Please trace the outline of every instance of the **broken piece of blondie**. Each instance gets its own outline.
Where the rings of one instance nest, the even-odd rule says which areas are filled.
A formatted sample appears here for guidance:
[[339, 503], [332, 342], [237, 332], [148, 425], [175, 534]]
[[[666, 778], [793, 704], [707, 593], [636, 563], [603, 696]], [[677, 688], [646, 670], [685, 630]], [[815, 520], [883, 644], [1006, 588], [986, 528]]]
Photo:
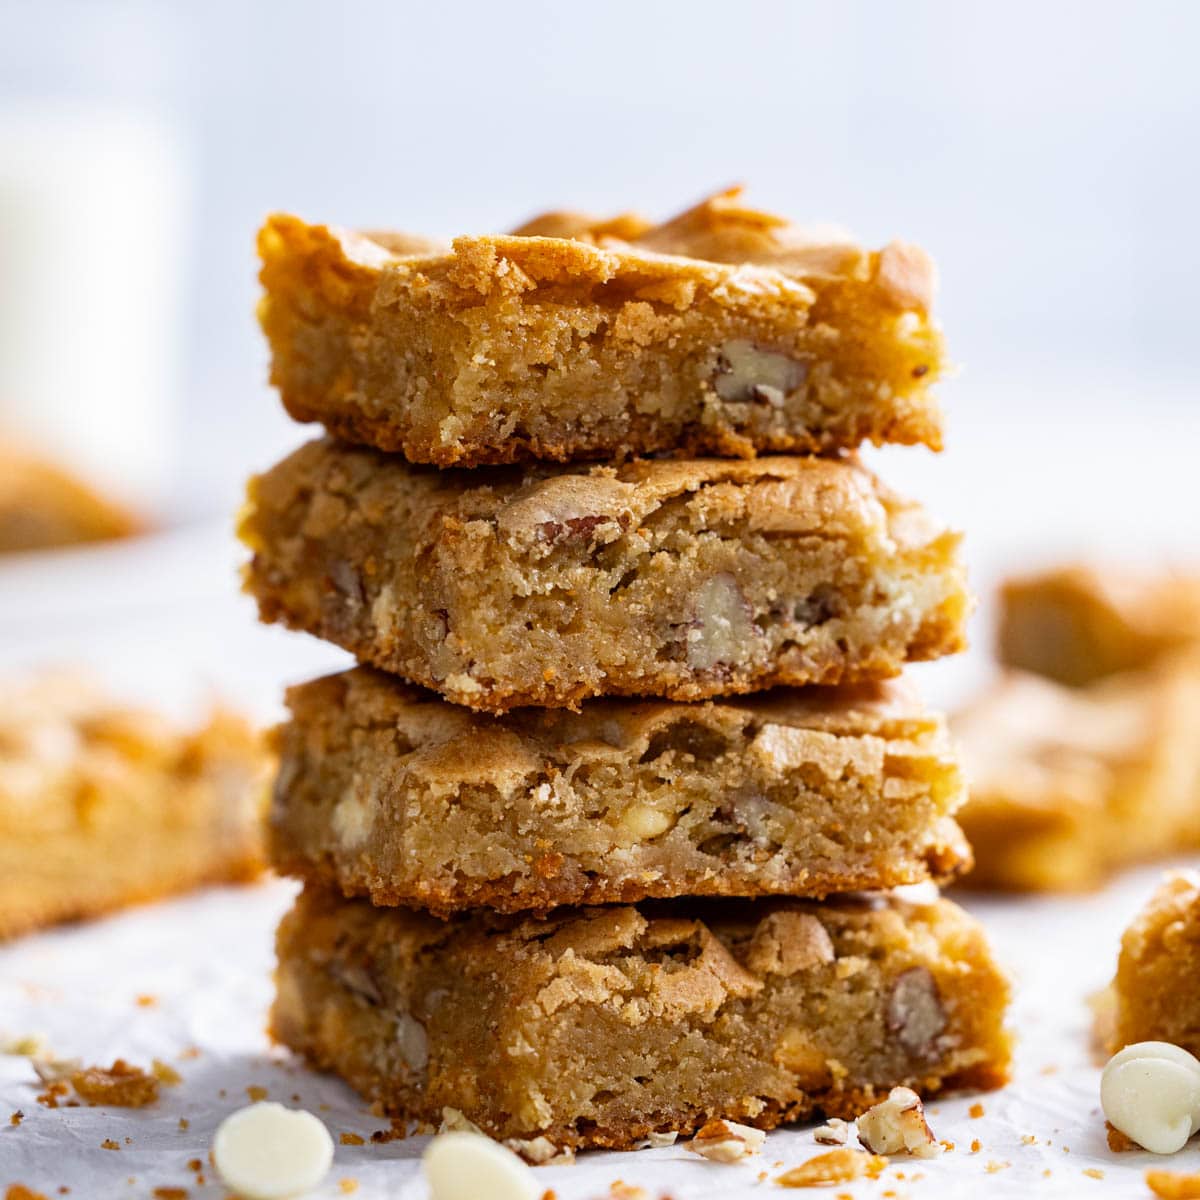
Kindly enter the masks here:
[[969, 799], [958, 815], [976, 859], [968, 884], [1025, 891], [1094, 888], [1118, 867], [1200, 845], [1200, 663], [1187, 655], [1153, 670], [1114, 675], [1084, 688], [1068, 688], [1039, 677], [1012, 671], [952, 720], [969, 786]]
[[250, 879], [263, 868], [262, 824], [270, 759], [259, 735], [238, 717], [219, 711], [200, 729], [184, 733], [153, 713], [118, 705], [75, 675], [51, 675], [8, 693], [0, 720], [0, 939], [60, 921], [94, 916], [125, 905], [183, 891], [205, 883]]
[[1115, 673], [1152, 667], [1160, 660], [1200, 644], [1200, 576], [1167, 571], [1155, 572], [1125, 568], [1080, 565], [1066, 566], [1005, 582], [1000, 592], [999, 653], [1003, 663], [1038, 674], [1078, 687]]
[[948, 900], [922, 905], [881, 897], [827, 901], [677, 901], [556, 912], [543, 919], [476, 912], [447, 921], [405, 908], [380, 908], [309, 887], [280, 927], [273, 1034], [317, 1066], [335, 1071], [386, 1112], [407, 1120], [436, 1124], [448, 1107], [516, 1149], [543, 1137], [555, 1146], [627, 1148], [656, 1131], [693, 1131], [715, 1116], [765, 1129], [815, 1113], [852, 1118], [900, 1084], [928, 1096], [950, 1086], [994, 1087], [1007, 1079], [1010, 1049], [1003, 1021], [1008, 989], [977, 924]]
[[1200, 875], [1193, 871], [1170, 872], [1123, 935], [1117, 971], [1111, 991], [1112, 1005], [1105, 1018], [1112, 1026], [1104, 1031], [1110, 1053], [1138, 1042], [1167, 1042], [1200, 1057]]
[[931, 316], [934, 267], [922, 250], [900, 242], [869, 252], [844, 235], [804, 232], [784, 219], [748, 208], [735, 188], [657, 226], [628, 215], [605, 221], [568, 213], [547, 213], [510, 234], [458, 237], [451, 244], [400, 234], [356, 234], [283, 216], [271, 217], [258, 236], [264, 294], [258, 313], [272, 351], [271, 378], [293, 418], [320, 421], [337, 436], [445, 467], [544, 459], [620, 458], [659, 452], [752, 456], [759, 451], [827, 451], [871, 441], [941, 446], [941, 416], [930, 389], [945, 367], [941, 335]]

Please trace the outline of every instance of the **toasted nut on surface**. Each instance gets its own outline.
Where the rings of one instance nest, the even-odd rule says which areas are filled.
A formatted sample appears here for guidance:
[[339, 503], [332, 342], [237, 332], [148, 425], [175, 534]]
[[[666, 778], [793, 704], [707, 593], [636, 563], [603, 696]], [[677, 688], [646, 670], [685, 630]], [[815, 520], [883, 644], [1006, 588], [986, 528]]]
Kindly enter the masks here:
[[765, 1133], [760, 1130], [733, 1122], [718, 1119], [707, 1122], [697, 1133], [687, 1148], [713, 1161], [728, 1163], [737, 1162], [759, 1151], [765, 1141]]
[[941, 1148], [925, 1118], [923, 1106], [919, 1096], [909, 1088], [897, 1087], [892, 1089], [887, 1098], [866, 1111], [857, 1120], [857, 1129], [860, 1142], [870, 1153], [884, 1155], [904, 1153], [923, 1158], [932, 1158], [940, 1155]]
[[814, 1130], [814, 1140], [821, 1144], [837, 1146], [842, 1146], [847, 1143], [850, 1129], [849, 1123], [841, 1119], [833, 1118]]

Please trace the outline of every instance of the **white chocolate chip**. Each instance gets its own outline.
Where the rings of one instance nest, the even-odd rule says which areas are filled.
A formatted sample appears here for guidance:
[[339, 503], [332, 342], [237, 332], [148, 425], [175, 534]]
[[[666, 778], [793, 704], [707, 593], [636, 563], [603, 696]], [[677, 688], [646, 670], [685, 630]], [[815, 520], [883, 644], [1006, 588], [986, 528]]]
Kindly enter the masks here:
[[532, 1172], [517, 1155], [486, 1136], [464, 1131], [457, 1131], [436, 1135], [423, 1155], [423, 1167], [433, 1200], [517, 1200], [535, 1200], [539, 1193]]
[[620, 826], [638, 840], [648, 840], [658, 836], [670, 829], [674, 823], [673, 816], [644, 803], [635, 803], [623, 812], [620, 819]]
[[875, 1105], [857, 1118], [858, 1141], [871, 1153], [881, 1155], [905, 1153], [922, 1158], [936, 1158], [942, 1151], [926, 1121], [921, 1100], [912, 1089], [905, 1087], [894, 1087], [885, 1100]]
[[1126, 1047], [1111, 1059], [1104, 1069], [1101, 1080], [1101, 1103], [1106, 1119], [1118, 1130], [1149, 1151], [1160, 1154], [1170, 1154], [1179, 1151], [1200, 1126], [1200, 1061], [1181, 1047], [1162, 1042], [1143, 1042]]
[[254, 1104], [233, 1113], [218, 1126], [212, 1145], [213, 1163], [224, 1184], [245, 1200], [286, 1200], [317, 1187], [329, 1172], [333, 1157], [333, 1141], [324, 1124], [312, 1114], [303, 1110], [290, 1110], [275, 1102], [266, 1101]]

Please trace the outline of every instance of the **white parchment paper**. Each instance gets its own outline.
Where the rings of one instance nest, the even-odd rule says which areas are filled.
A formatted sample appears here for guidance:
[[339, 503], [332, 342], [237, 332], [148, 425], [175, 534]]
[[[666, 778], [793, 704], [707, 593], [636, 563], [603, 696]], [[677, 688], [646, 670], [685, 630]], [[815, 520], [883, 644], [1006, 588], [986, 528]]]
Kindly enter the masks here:
[[[0, 1055], [0, 1185], [22, 1182], [53, 1197], [63, 1185], [77, 1198], [151, 1197], [154, 1187], [182, 1186], [196, 1199], [226, 1195], [206, 1165], [213, 1130], [225, 1114], [248, 1102], [247, 1087], [265, 1087], [271, 1098], [315, 1111], [334, 1134], [357, 1133], [367, 1144], [337, 1146], [335, 1168], [317, 1197], [344, 1196], [340, 1180], [355, 1179], [362, 1200], [426, 1196], [418, 1164], [424, 1138], [373, 1146], [369, 1134], [386, 1125], [336, 1080], [311, 1073], [269, 1043], [263, 1030], [271, 989], [273, 931], [295, 888], [277, 880], [253, 887], [227, 888], [20, 940], [0, 951], [0, 1029], [15, 1034], [43, 1033], [56, 1053], [106, 1065], [119, 1056], [147, 1066], [155, 1056], [175, 1066], [184, 1078], [148, 1109], [46, 1108], [34, 1100], [40, 1088], [27, 1058]], [[1098, 1074], [1089, 1057], [1087, 995], [1110, 978], [1119, 931], [1158, 878], [1153, 870], [1131, 874], [1104, 894], [1079, 900], [966, 902], [984, 919], [1017, 987], [1012, 1019], [1020, 1038], [1015, 1082], [1001, 1093], [933, 1101], [929, 1118], [937, 1136], [955, 1142], [955, 1149], [933, 1163], [897, 1158], [880, 1179], [837, 1189], [857, 1196], [959, 1197], [978, 1191], [993, 1197], [1142, 1196], [1142, 1174], [1154, 1155], [1109, 1153], [1097, 1102]], [[805, 1128], [770, 1134], [764, 1152], [743, 1165], [710, 1164], [683, 1148], [581, 1155], [575, 1166], [538, 1168], [537, 1177], [562, 1200], [605, 1197], [617, 1178], [678, 1200], [784, 1193], [769, 1178], [820, 1151]], [[1177, 1169], [1200, 1170], [1195, 1143], [1169, 1162]], [[187, 1164], [195, 1157], [205, 1161], [203, 1187]], [[976, 1099], [985, 1106], [982, 1118], [967, 1115]], [[119, 1151], [100, 1148], [106, 1138], [119, 1143]], [[8, 1124], [14, 1111], [25, 1113], [19, 1126]]]

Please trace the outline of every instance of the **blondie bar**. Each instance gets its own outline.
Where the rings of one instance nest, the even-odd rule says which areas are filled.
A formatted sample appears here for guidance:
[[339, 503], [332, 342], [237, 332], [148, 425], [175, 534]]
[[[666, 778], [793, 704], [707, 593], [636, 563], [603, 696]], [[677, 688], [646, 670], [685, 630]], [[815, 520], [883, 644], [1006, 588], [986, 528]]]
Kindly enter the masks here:
[[1043, 675], [1077, 687], [1114, 673], [1148, 667], [1159, 659], [1200, 643], [1200, 575], [1072, 565], [1005, 582], [1000, 594], [999, 651], [1002, 661], [1014, 667]]
[[502, 711], [517, 705], [570, 706], [595, 695], [657, 695], [683, 701], [744, 692], [779, 684], [833, 683], [894, 675], [906, 661], [935, 658], [962, 648], [969, 605], [956, 535], [934, 524], [917, 505], [897, 498], [855, 462], [782, 456], [755, 460], [632, 461], [623, 465], [438, 471], [326, 439], [310, 443], [252, 482], [240, 534], [254, 552], [245, 578], [263, 616], [333, 641], [369, 662], [471, 707]]
[[36, 550], [128, 536], [140, 531], [140, 522], [130, 513], [66, 471], [24, 448], [0, 441], [0, 553]]
[[1194, 872], [1176, 872], [1169, 874], [1123, 935], [1117, 971], [1112, 989], [1111, 1030], [1105, 1030], [1111, 1053], [1143, 1040], [1169, 1042], [1200, 1056], [1200, 875]]
[[518, 1150], [543, 1137], [557, 1146], [626, 1148], [657, 1131], [689, 1131], [718, 1116], [767, 1129], [820, 1111], [848, 1119], [903, 1083], [929, 1096], [947, 1087], [996, 1087], [1007, 1079], [1010, 1045], [1002, 1023], [1009, 990], [976, 923], [947, 900], [920, 906], [882, 897], [831, 901], [674, 901], [594, 909], [563, 909], [542, 920], [476, 911], [448, 922], [405, 908], [382, 908], [309, 888], [280, 927], [273, 1034], [319, 1067], [332, 1069], [391, 1115], [436, 1124], [450, 1107], [496, 1138], [515, 1140]]
[[968, 778], [970, 799], [958, 815], [977, 860], [969, 884], [1018, 890], [1066, 890], [1095, 887], [1120, 866], [1200, 845], [1200, 663], [1187, 658], [1164, 664], [1155, 672], [1128, 672], [1076, 690], [1038, 677], [1014, 672], [952, 721]]
[[239, 718], [220, 712], [195, 732], [182, 732], [152, 713], [119, 706], [79, 678], [53, 674], [7, 693], [0, 719], [0, 940], [54, 922], [93, 916], [119, 907], [212, 882], [249, 879], [263, 869], [262, 817], [270, 759], [260, 737]]
[[910, 690], [895, 683], [780, 692], [724, 703], [593, 701], [580, 712], [523, 709], [498, 718], [456, 707], [367, 667], [293, 687], [287, 695], [293, 719], [278, 732], [281, 764], [271, 813], [271, 857], [279, 871], [326, 882], [379, 904], [413, 904], [445, 913], [481, 905], [505, 911], [683, 895], [824, 895], [946, 878], [968, 867], [970, 855], [952, 816], [964, 794], [940, 719], [927, 715]]
[[355, 234], [285, 216], [271, 217], [258, 236], [265, 293], [258, 313], [272, 350], [272, 380], [294, 418], [319, 421], [339, 436], [440, 466], [613, 457], [660, 452], [751, 456], [757, 451], [810, 451], [854, 447], [864, 440], [941, 446], [941, 417], [929, 388], [945, 368], [940, 332], [929, 316], [935, 278], [925, 253], [901, 242], [870, 253], [844, 235], [806, 233], [783, 219], [745, 207], [736, 191], [720, 194], [659, 227], [628, 215], [605, 222], [562, 212], [539, 218], [508, 235], [459, 237], [450, 244], [395, 234]]

